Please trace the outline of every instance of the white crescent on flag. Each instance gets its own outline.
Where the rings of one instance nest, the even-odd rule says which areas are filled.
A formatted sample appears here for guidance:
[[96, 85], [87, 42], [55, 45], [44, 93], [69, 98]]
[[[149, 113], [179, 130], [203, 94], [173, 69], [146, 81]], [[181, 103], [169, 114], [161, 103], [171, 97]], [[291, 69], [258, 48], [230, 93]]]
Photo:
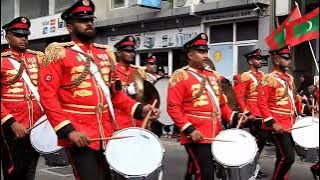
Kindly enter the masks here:
[[311, 21], [307, 21], [307, 22], [309, 26], [310, 27], [306, 30], [309, 31], [312, 29], [312, 25], [313, 26]]

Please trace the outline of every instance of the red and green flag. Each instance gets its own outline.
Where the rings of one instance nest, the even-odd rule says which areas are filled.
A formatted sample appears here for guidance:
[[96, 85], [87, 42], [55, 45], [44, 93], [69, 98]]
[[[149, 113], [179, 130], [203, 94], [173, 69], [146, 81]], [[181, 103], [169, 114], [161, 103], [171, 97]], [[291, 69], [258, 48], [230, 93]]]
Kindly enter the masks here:
[[294, 46], [303, 42], [319, 38], [319, 7], [299, 19], [298, 19], [294, 21], [287, 26], [286, 32], [287, 36], [286, 43], [287, 44], [291, 46]]
[[297, 8], [296, 6], [284, 22], [275, 30], [268, 36], [265, 40], [270, 49], [278, 49], [286, 46], [286, 26], [290, 23], [300, 18], [301, 16], [298, 6]]

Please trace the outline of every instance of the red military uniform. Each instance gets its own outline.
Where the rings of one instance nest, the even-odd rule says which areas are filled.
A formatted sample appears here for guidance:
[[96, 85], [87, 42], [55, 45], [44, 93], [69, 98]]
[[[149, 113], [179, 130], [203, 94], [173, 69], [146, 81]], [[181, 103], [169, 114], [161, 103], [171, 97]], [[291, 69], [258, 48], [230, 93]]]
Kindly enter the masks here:
[[[279, 123], [285, 130], [291, 128], [295, 121], [296, 112], [301, 114], [307, 110], [306, 106], [301, 104], [301, 100], [297, 96], [290, 98], [289, 91], [293, 91], [294, 84], [292, 76], [286, 73], [283, 73], [279, 71], [274, 71], [267, 75], [258, 88], [258, 107], [264, 120], [263, 119], [264, 124], [268, 123], [268, 121]], [[265, 125], [262, 127], [266, 128]]]
[[237, 101], [242, 112], [248, 112], [252, 115], [256, 116], [257, 117], [261, 117], [261, 114], [259, 109], [257, 105], [257, 93], [258, 95], [257, 88], [259, 83], [264, 79], [265, 75], [262, 71], [256, 71], [258, 72], [252, 71], [251, 70], [241, 74], [240, 83], [237, 87], [236, 91], [235, 92]]
[[[39, 90], [41, 97], [41, 101], [45, 110], [49, 120], [57, 133], [60, 145], [65, 145], [66, 135], [73, 130], [77, 130], [85, 133], [90, 138], [106, 137], [111, 136], [117, 126], [111, 119], [110, 113], [107, 101], [101, 88], [97, 83], [90, 72], [85, 73], [82, 80], [77, 85], [76, 83], [86, 70], [86, 63], [77, 52], [69, 49], [77, 44], [83, 52], [91, 56], [94, 62], [98, 67], [103, 78], [107, 86], [112, 87], [114, 74], [115, 63], [114, 54], [108, 46], [93, 43], [86, 44], [72, 42], [66, 43], [54, 43], [48, 46], [46, 50], [46, 58], [43, 66], [40, 71], [40, 85]], [[124, 112], [133, 116], [139, 104], [127, 96], [123, 91], [112, 89], [112, 100], [114, 107], [119, 109]], [[90, 143], [90, 147], [94, 149], [99, 149], [99, 142]]]
[[8, 58], [11, 58], [19, 62], [25, 64], [20, 67], [24, 68], [26, 72], [29, 76], [33, 84], [36, 86], [38, 85], [38, 66], [41, 61], [43, 57], [43, 53], [36, 51], [31, 50], [27, 50], [23, 53], [16, 52], [10, 49], [1, 54], [1, 114], [1, 125], [10, 125], [15, 121], [9, 117], [13, 117], [16, 121], [22, 124], [27, 128], [34, 126], [32, 125], [42, 116], [41, 108], [24, 81], [21, 77], [21, 73], [16, 70]]
[[[122, 89], [125, 91], [127, 87], [130, 83], [133, 83], [131, 77], [132, 79], [131, 75], [137, 73], [143, 78], [145, 73], [143, 69], [137, 66], [131, 65], [127, 68], [128, 67], [125, 67], [119, 63], [117, 63], [116, 68], [116, 73], [120, 81], [121, 81]], [[116, 121], [117, 119], [118, 124], [120, 129], [136, 126], [140, 127], [142, 123], [142, 121], [138, 121], [132, 118], [129, 113], [124, 112], [119, 109], [115, 109]]]
[[[201, 132], [205, 137], [214, 138], [222, 129], [221, 118], [231, 123], [236, 116], [237, 119], [237, 114], [232, 111], [227, 104], [227, 100], [225, 95], [221, 93], [221, 88], [219, 82], [222, 78], [215, 71], [207, 70], [200, 71], [187, 66], [176, 71], [172, 76], [169, 82], [168, 96], [167, 101], [168, 106], [167, 109], [169, 114], [172, 118], [177, 126], [180, 128], [181, 132], [192, 126]], [[220, 114], [209, 94], [199, 80], [192, 75], [190, 71], [192, 71], [208, 79], [216, 96], [219, 101]], [[186, 137], [185, 133], [181, 133], [181, 144], [192, 143], [192, 140]], [[209, 144], [213, 141], [204, 140], [199, 143]]]

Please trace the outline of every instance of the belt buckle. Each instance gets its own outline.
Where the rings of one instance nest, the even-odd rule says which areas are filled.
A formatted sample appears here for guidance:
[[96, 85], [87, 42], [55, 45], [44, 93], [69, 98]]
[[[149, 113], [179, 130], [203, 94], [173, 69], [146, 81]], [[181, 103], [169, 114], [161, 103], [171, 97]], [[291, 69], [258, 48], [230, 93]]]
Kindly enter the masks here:
[[30, 94], [26, 94], [25, 96], [24, 94], [24, 99], [25, 101], [29, 101], [30, 100], [32, 95]]
[[101, 103], [100, 102], [96, 108], [98, 113], [102, 113], [103, 111], [103, 104]]

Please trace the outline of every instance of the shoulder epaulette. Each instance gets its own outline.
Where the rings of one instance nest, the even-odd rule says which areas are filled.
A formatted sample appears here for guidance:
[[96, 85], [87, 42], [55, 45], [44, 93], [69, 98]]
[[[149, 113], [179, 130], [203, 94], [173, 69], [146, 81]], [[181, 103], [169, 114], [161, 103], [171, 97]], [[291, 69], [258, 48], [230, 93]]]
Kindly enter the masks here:
[[53, 61], [61, 59], [65, 57], [66, 56], [65, 47], [73, 46], [75, 44], [72, 40], [71, 42], [59, 43], [56, 42], [49, 44], [45, 50], [45, 56], [43, 60], [43, 64], [46, 66], [52, 62]]
[[111, 46], [102, 44], [94, 43], [93, 42], [93, 46], [97, 48], [104, 49], [110, 57], [111, 58], [112, 58], [113, 63], [116, 64], [116, 59], [113, 49], [112, 50]]
[[2, 52], [1, 55], [1, 57], [5, 57], [13, 55], [12, 54], [12, 52], [10, 51], [5, 51], [7, 52]]
[[93, 46], [101, 49], [106, 49], [110, 47], [107, 45], [95, 43], [93, 43]]
[[243, 73], [242, 73], [240, 77], [240, 81], [243, 82], [250, 80], [250, 76], [249, 73], [251, 72], [245, 72]]
[[189, 79], [188, 78], [188, 73], [186, 71], [187, 67], [186, 67], [179, 69], [174, 72], [169, 81], [169, 84], [171, 87], [176, 85], [177, 83], [181, 81]]
[[27, 52], [31, 54], [33, 54], [37, 56], [37, 60], [39, 64], [42, 64], [43, 60], [45, 56], [43, 52], [39, 51], [31, 50], [32, 49], [27, 49]]
[[129, 65], [133, 68], [137, 70], [136, 71], [140, 74], [142, 78], [145, 78], [145, 69], [143, 67], [135, 65]]
[[278, 83], [276, 79], [274, 74], [272, 73], [269, 74], [268, 73], [262, 82], [262, 85], [268, 85], [268, 86], [276, 88]]

